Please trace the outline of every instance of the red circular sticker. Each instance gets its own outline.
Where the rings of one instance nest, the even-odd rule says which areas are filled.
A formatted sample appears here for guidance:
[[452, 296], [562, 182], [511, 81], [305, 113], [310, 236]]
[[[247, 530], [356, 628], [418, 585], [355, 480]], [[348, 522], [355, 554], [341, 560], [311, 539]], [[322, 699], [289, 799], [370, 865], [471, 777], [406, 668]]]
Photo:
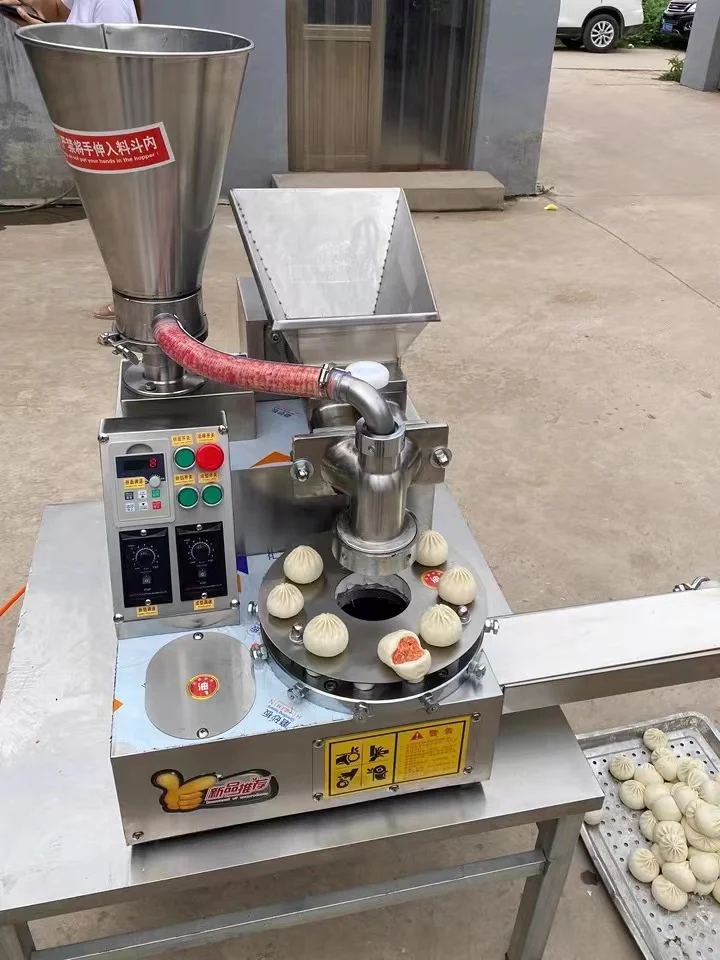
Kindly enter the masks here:
[[443, 570], [433, 569], [425, 571], [421, 576], [421, 579], [424, 585], [433, 589], [437, 589], [440, 580], [443, 575]]
[[193, 677], [186, 683], [186, 691], [189, 696], [197, 700], [205, 700], [210, 698], [216, 694], [219, 688], [219, 679], [213, 675], [205, 674], [201, 674]]

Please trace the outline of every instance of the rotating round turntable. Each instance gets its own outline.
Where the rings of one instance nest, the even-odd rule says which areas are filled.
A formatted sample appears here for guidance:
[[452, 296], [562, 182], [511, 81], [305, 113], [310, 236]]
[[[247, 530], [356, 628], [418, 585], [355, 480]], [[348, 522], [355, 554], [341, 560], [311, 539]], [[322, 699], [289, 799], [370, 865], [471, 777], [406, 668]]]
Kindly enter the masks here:
[[[258, 616], [270, 656], [288, 673], [309, 686], [334, 695], [362, 700], [395, 699], [414, 696], [441, 686], [461, 671], [473, 658], [481, 642], [487, 613], [487, 603], [479, 576], [461, 555], [451, 549], [447, 562], [433, 569], [414, 564], [396, 575], [374, 577], [353, 573], [341, 566], [333, 555], [331, 533], [308, 541], [323, 557], [324, 572], [317, 581], [306, 585], [296, 584], [305, 598], [304, 610], [292, 619], [281, 619], [267, 614], [267, 595], [275, 585], [288, 581], [283, 572], [284, 555], [272, 564], [262, 582], [258, 602]], [[438, 576], [451, 566], [464, 566], [472, 571], [478, 586], [477, 599], [465, 608], [457, 608], [464, 626], [460, 640], [450, 647], [435, 647], [422, 643], [432, 656], [432, 668], [420, 683], [407, 683], [377, 657], [377, 646], [382, 637], [394, 631], [405, 630], [418, 634], [421, 616], [427, 608], [441, 602], [437, 593]], [[308, 652], [302, 642], [302, 630], [312, 618], [323, 613], [333, 613], [343, 621], [349, 631], [349, 643], [344, 652], [333, 658], [319, 657]]]

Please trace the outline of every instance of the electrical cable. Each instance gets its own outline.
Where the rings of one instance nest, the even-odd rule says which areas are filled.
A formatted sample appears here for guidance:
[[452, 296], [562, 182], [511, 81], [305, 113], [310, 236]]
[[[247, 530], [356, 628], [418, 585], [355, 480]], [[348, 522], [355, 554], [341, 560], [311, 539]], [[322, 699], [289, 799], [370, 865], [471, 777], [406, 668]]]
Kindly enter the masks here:
[[73, 191], [75, 185], [73, 184], [62, 193], [55, 197], [35, 204], [23, 206], [0, 205], [0, 214], [8, 214], [23, 213], [42, 209], [53, 206], [66, 197]]
[[14, 603], [22, 597], [26, 590], [26, 586], [23, 586], [4, 603], [0, 608], [0, 618], [12, 607]]

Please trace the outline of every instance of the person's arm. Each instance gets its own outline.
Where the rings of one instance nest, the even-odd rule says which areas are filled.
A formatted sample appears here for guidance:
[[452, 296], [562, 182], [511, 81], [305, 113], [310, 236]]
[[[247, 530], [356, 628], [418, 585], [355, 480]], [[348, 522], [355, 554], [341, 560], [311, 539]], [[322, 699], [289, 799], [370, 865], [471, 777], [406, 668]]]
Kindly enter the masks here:
[[[46, 21], [55, 22], [63, 22], [67, 20], [70, 12], [68, 7], [60, 0], [29, 0], [32, 6]], [[17, 12], [18, 18], [29, 24], [38, 24], [42, 22], [26, 13], [20, 6]], [[12, 2], [12, 0], [6, 0], [6, 2]]]

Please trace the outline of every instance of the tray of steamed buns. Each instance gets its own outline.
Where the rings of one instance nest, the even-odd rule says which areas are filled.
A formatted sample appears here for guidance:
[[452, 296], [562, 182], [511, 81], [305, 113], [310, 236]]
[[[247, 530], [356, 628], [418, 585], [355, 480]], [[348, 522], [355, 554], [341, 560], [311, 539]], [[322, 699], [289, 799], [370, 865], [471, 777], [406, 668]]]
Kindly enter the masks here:
[[720, 737], [708, 718], [691, 713], [671, 716], [651, 723], [589, 734], [577, 738], [606, 796], [602, 810], [586, 814], [581, 836], [599, 874], [646, 960], [720, 960]]

